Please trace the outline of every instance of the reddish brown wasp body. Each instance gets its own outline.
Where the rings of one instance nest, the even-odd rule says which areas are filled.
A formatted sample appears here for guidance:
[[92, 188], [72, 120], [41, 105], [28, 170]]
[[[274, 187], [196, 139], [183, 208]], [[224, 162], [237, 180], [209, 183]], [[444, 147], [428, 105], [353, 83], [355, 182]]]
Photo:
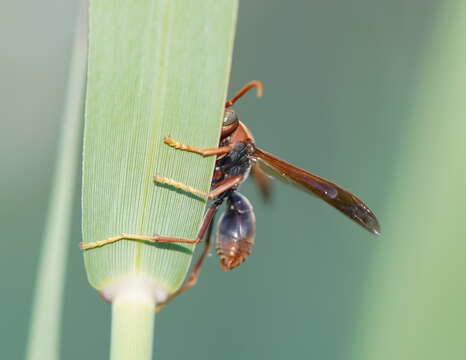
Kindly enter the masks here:
[[[253, 81], [248, 84], [226, 103], [221, 135], [218, 148], [201, 149], [179, 143], [166, 137], [165, 143], [175, 148], [196, 153], [205, 156], [216, 155], [217, 159], [210, 192], [207, 197], [212, 200], [198, 235], [198, 241], [205, 237], [206, 245], [193, 270], [188, 281], [174, 294], [168, 300], [186, 290], [195, 283], [202, 263], [209, 250], [210, 238], [214, 217], [219, 206], [226, 200], [228, 208], [219, 221], [216, 239], [217, 243], [217, 251], [222, 269], [230, 270], [241, 264], [250, 253], [254, 241], [255, 219], [251, 205], [247, 199], [237, 191], [239, 186], [248, 176], [251, 170], [256, 181], [265, 196], [269, 194], [268, 179], [266, 173], [310, 193], [323, 200], [366, 229], [374, 234], [379, 234], [380, 230], [378, 221], [373, 213], [359, 198], [335, 184], [310, 173], [272, 155], [258, 148], [251, 133], [244, 124], [240, 122], [235, 111], [229, 109], [239, 98], [252, 88], [256, 88], [260, 97], [262, 93], [262, 84], [258, 81]], [[162, 183], [164, 178], [158, 178]]]

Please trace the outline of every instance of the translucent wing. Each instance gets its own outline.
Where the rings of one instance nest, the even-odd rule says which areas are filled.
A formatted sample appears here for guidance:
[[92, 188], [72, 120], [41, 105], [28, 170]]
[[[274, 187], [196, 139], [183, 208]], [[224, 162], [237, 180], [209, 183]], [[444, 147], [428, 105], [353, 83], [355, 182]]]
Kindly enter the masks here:
[[378, 235], [380, 232], [380, 227], [378, 221], [373, 212], [369, 209], [367, 205], [354, 195], [333, 183], [308, 172], [274, 156], [256, 147], [253, 156], [264, 171], [284, 182], [296, 186], [301, 189], [312, 194], [326, 202], [354, 221], [362, 226], [369, 231]]
[[251, 174], [257, 185], [261, 193], [264, 200], [266, 201], [270, 201], [271, 197], [271, 185], [270, 181], [271, 181], [267, 174], [266, 174], [262, 168], [262, 167], [257, 164], [253, 164], [251, 171]]

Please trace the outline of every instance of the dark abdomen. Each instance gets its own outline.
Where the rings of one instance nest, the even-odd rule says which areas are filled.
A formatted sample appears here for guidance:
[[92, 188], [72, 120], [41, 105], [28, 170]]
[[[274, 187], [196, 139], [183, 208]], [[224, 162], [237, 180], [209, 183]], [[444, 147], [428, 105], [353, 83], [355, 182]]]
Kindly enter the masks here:
[[242, 263], [252, 251], [252, 246], [254, 242], [255, 226], [255, 218], [252, 206], [246, 198], [237, 192], [233, 192], [228, 198], [227, 204], [228, 208], [219, 221], [216, 244], [217, 253], [220, 258], [220, 264], [223, 270], [227, 271], [236, 267]]

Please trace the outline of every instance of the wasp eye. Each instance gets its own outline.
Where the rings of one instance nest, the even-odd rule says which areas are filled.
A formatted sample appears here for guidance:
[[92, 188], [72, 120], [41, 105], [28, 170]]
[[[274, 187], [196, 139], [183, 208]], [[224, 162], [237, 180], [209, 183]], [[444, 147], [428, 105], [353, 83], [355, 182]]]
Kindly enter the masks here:
[[230, 125], [238, 121], [238, 118], [236, 112], [230, 109], [226, 109], [224, 114], [223, 125], [224, 126]]

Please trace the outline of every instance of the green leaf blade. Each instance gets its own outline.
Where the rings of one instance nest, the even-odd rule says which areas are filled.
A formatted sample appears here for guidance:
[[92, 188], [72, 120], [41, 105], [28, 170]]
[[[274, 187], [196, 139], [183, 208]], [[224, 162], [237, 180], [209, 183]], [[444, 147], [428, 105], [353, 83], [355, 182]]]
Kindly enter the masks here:
[[[215, 147], [218, 140], [230, 66], [237, 5], [236, 1], [208, 1], [200, 3], [181, 1], [141, 1], [133, 3], [100, 0], [91, 2], [90, 23], [90, 44], [83, 175], [83, 242], [94, 242], [125, 233], [150, 236], [157, 234], [191, 239], [195, 238], [202, 219], [205, 201], [154, 183], [153, 176], [157, 175], [173, 179], [203, 191], [208, 191], [215, 160], [171, 148], [163, 143], [163, 138], [169, 136], [178, 141], [200, 147]], [[181, 285], [190, 264], [193, 246], [180, 244], [170, 245], [154, 245], [135, 241], [124, 240], [85, 252], [85, 262], [90, 283], [99, 290], [131, 274], [143, 274], [169, 293]]]

